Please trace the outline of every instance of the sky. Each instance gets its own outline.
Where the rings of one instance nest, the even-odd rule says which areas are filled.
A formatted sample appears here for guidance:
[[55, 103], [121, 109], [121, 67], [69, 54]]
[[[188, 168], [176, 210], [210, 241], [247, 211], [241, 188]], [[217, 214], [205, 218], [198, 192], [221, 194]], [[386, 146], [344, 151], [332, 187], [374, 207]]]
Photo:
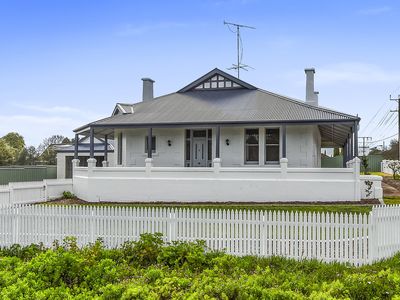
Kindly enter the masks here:
[[56, 134], [73, 137], [73, 129], [111, 114], [116, 102], [134, 103], [141, 101], [143, 76], [155, 79], [155, 96], [174, 92], [216, 67], [233, 74], [228, 68], [236, 61], [236, 37], [222, 21], [246, 24], [257, 29], [242, 29], [243, 62], [254, 68], [242, 72], [241, 79], [260, 88], [302, 100], [305, 98], [305, 68], [315, 67], [315, 87], [320, 93], [318, 103], [322, 106], [362, 117], [359, 135], [371, 137], [371, 146], [381, 146], [384, 138], [386, 145], [397, 133], [397, 114], [389, 111], [397, 108], [397, 103], [389, 100], [389, 94], [396, 98], [400, 92], [399, 25], [400, 1], [347, 1], [231, 0], [169, 1], [77, 1], [73, 0], [41, 1], [0, 0], [0, 136], [14, 130], [24, 136], [27, 145], [37, 146], [44, 138]]

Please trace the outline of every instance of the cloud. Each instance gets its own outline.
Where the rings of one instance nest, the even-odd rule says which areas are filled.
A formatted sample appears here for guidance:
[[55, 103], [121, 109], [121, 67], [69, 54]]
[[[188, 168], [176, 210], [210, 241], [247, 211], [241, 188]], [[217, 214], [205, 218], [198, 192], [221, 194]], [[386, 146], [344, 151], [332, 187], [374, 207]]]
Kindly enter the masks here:
[[154, 31], [161, 30], [165, 30], [169, 29], [186, 27], [187, 25], [186, 23], [172, 22], [162, 22], [160, 23], [148, 25], [139, 25], [127, 24], [125, 25], [116, 32], [117, 36], [125, 37], [128, 36], [133, 36], [142, 35], [149, 32]]
[[[79, 109], [75, 107], [65, 106], [49, 106], [37, 105], [18, 103], [11, 104], [21, 110], [38, 113], [41, 113], [43, 118], [48, 118], [48, 115], [51, 115], [54, 119], [54, 117], [58, 117], [62, 118], [68, 116], [75, 118], [80, 116], [81, 118], [94, 120], [94, 119], [98, 118], [99, 114], [91, 111], [83, 110]], [[39, 116], [36, 113], [34, 116]]]
[[32, 111], [48, 113], [52, 114], [57, 113], [80, 113], [80, 110], [76, 108], [72, 107], [64, 106], [59, 106], [47, 107], [36, 105], [24, 104], [16, 103], [13, 105], [19, 108]]
[[388, 6], [381, 6], [383, 7], [370, 8], [358, 10], [357, 13], [361, 15], [368, 15], [366, 16], [378, 15], [386, 13], [392, 10], [392, 8]]
[[[73, 130], [81, 126], [104, 117], [99, 114], [85, 112], [74, 109], [70, 109], [66, 107], [56, 107], [45, 109], [39, 106], [32, 106], [31, 108], [33, 112], [29, 114], [23, 113], [12, 115], [0, 115], [0, 137], [10, 132], [18, 132], [23, 136], [27, 145], [37, 146], [42, 142], [44, 138], [57, 134], [63, 135], [71, 138], [74, 135]], [[39, 114], [34, 114], [34, 112], [39, 112]]]
[[319, 68], [315, 71], [318, 73], [318, 84], [333, 84], [341, 82], [366, 84], [373, 83], [396, 83], [400, 81], [400, 72], [398, 71], [385, 70], [381, 67], [373, 64], [353, 62], [349, 62], [345, 63], [342, 63]]

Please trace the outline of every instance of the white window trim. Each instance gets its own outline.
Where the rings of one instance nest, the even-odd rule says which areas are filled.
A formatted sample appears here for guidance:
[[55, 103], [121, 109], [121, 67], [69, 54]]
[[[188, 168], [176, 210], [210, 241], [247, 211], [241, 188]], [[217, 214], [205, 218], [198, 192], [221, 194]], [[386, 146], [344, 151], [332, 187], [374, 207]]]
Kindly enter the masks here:
[[[269, 166], [273, 166], [280, 165], [280, 160], [282, 157], [282, 142], [283, 138], [282, 133], [282, 126], [267, 126], [266, 128], [265, 126], [263, 131], [264, 137], [264, 165]], [[267, 129], [279, 129], [279, 148], [278, 153], [279, 151], [279, 157], [278, 161], [273, 161], [267, 162], [267, 153], [266, 132]]]
[[[244, 149], [244, 153], [243, 151], [244, 157], [244, 165], [253, 166], [259, 165], [260, 161], [260, 156], [259, 154], [258, 161], [248, 161], [246, 160], [247, 152], [246, 134], [246, 130], [251, 129], [257, 129], [258, 131], [259, 138], [258, 139], [258, 147], [260, 147], [260, 128], [258, 127], [250, 127], [246, 128], [243, 128], [243, 133]], [[259, 150], [261, 149], [259, 148], [258, 148]]]

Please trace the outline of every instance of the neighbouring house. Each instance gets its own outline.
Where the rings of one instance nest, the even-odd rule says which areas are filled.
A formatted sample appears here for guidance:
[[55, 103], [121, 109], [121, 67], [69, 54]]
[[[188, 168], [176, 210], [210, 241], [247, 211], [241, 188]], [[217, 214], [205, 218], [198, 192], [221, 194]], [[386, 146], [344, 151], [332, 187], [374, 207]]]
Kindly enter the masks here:
[[[72, 160], [74, 159], [75, 145], [71, 144], [59, 144], [53, 146], [56, 152], [57, 168], [57, 178], [59, 179], [72, 178]], [[105, 152], [105, 147], [106, 143], [104, 139], [98, 138], [94, 138], [94, 157], [96, 160], [96, 166], [102, 166], [104, 161], [109, 161], [113, 166], [114, 162], [114, 152], [113, 141], [109, 140], [107, 143], [107, 149]], [[83, 167], [87, 167], [87, 160], [90, 156], [90, 150], [89, 137], [82, 137], [78, 142], [77, 147], [78, 147], [77, 151], [79, 154], [78, 158], [80, 162], [79, 161], [79, 166]]]
[[[358, 131], [359, 117], [318, 106], [318, 93], [314, 89], [314, 69], [306, 69], [306, 101], [297, 100], [258, 88], [218, 69], [214, 69], [176, 92], [158, 97], [153, 96], [153, 79], [143, 78], [143, 97], [141, 102], [130, 104], [117, 103], [111, 116], [88, 124], [75, 130], [75, 141], [81, 136], [89, 137], [89, 164], [87, 168], [79, 167], [76, 159], [74, 173], [74, 190], [81, 198], [91, 201], [209, 201], [304, 201], [303, 199], [329, 201], [356, 200], [360, 198], [360, 179], [346, 167], [346, 162], [352, 161], [351, 166], [360, 165], [355, 156], [358, 151]], [[321, 169], [321, 147], [342, 147], [344, 155], [344, 168], [335, 171]], [[115, 159], [103, 165], [109, 168], [96, 167], [95, 150], [95, 139], [114, 140], [115, 151], [110, 156]], [[77, 160], [80, 155], [79, 145], [74, 148], [74, 156]], [[334, 186], [340, 182], [352, 183], [346, 187]], [[331, 192], [321, 195], [328, 183]]]

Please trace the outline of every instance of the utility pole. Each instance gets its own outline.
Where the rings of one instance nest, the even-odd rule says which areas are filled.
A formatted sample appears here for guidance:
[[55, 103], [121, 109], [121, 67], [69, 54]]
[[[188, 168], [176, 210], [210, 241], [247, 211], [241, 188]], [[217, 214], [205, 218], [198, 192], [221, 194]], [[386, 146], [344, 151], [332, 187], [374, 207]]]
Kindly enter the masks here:
[[367, 155], [366, 154], [366, 149], [370, 147], [365, 144], [370, 140], [372, 140], [372, 137], [368, 137], [364, 136], [365, 137], [359, 137], [359, 139], [362, 139], [362, 147], [361, 145], [363, 156]]
[[390, 94], [390, 100], [393, 101], [397, 101], [398, 105], [398, 109], [396, 110], [391, 110], [391, 112], [397, 112], [398, 116], [398, 160], [400, 160], [400, 96], [399, 94], [396, 100], [396, 98], [392, 98]]
[[228, 22], [224, 21], [224, 25], [227, 25], [229, 29], [233, 32], [230, 28], [229, 25], [235, 26], [236, 28], [237, 48], [237, 65], [233, 64], [233, 67], [229, 68], [230, 69], [236, 69], [237, 71], [237, 78], [240, 78], [240, 69], [245, 69], [243, 70], [249, 71], [245, 68], [252, 68], [248, 65], [242, 64], [241, 62], [243, 54], [243, 45], [241, 51], [240, 49], [241, 39], [240, 32], [240, 28], [256, 29], [257, 28], [245, 25], [233, 23]]

